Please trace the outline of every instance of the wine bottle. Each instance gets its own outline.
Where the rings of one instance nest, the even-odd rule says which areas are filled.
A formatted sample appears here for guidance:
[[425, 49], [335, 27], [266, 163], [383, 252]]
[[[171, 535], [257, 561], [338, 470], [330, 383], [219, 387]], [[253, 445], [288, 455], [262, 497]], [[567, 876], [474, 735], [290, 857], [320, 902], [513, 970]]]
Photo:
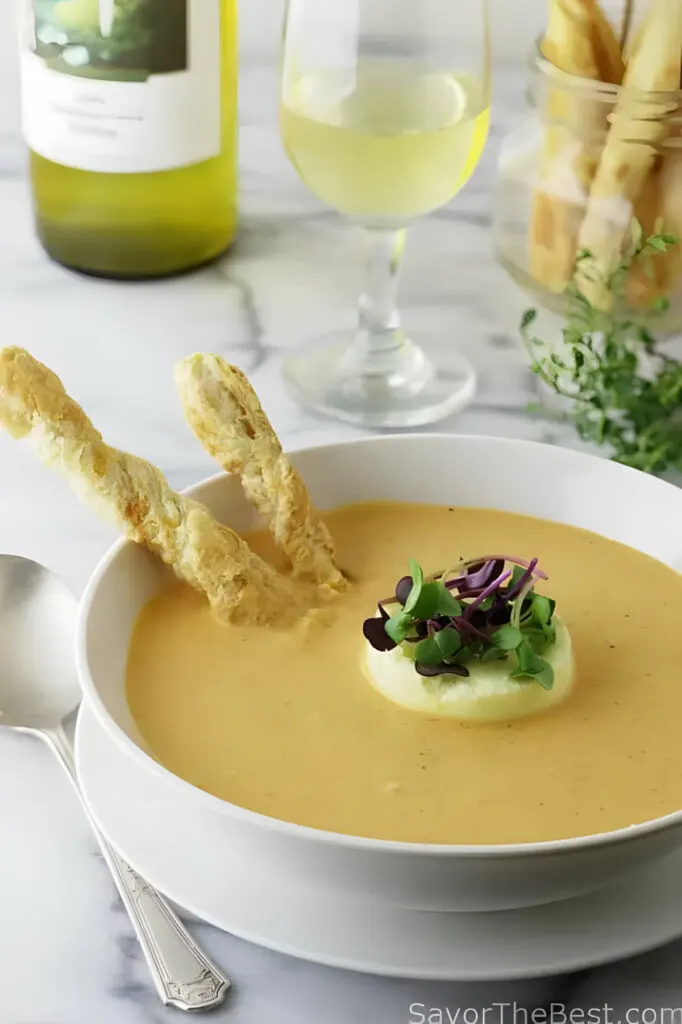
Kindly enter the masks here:
[[37, 234], [50, 257], [73, 269], [103, 277], [138, 279], [180, 273], [212, 260], [227, 249], [235, 233], [237, 217], [237, 52], [236, 0], [23, 0], [21, 34], [23, 132], [28, 146]]

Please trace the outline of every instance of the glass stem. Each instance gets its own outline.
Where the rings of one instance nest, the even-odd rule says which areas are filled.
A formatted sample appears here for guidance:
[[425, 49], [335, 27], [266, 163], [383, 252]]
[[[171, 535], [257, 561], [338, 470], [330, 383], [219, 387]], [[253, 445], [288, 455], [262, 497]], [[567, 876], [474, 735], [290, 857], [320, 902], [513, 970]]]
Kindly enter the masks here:
[[358, 326], [357, 337], [348, 354], [357, 369], [367, 375], [385, 376], [405, 342], [396, 303], [399, 277], [405, 242], [405, 230], [366, 229], [366, 238], [368, 246], [365, 287], [359, 301]]
[[372, 401], [377, 408], [392, 401], [392, 394], [399, 393], [404, 397], [418, 394], [433, 377], [434, 368], [424, 352], [404, 335], [396, 305], [398, 282], [405, 242], [406, 230], [367, 229], [366, 233], [369, 249], [367, 261], [365, 288], [359, 300], [358, 328], [354, 340], [342, 355], [337, 371], [341, 379], [352, 380], [354, 389], [360, 381], [366, 393], [372, 392]]

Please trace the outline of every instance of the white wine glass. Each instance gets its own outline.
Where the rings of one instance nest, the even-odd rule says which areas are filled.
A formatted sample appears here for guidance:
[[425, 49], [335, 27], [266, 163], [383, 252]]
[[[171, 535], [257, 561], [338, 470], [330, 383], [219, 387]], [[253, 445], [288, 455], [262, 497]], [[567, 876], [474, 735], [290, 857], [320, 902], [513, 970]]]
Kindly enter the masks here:
[[287, 358], [284, 372], [288, 388], [304, 406], [339, 419], [371, 427], [405, 427], [434, 422], [464, 407], [475, 393], [475, 374], [470, 364], [451, 345], [431, 346], [427, 339], [415, 340], [404, 334], [395, 304], [406, 229], [412, 221], [447, 204], [469, 179], [483, 151], [489, 126], [490, 58], [487, 0], [287, 0], [281, 69], [280, 124], [285, 150], [302, 180], [320, 199], [365, 229], [368, 246], [367, 272], [356, 331], [341, 332], [310, 342]]

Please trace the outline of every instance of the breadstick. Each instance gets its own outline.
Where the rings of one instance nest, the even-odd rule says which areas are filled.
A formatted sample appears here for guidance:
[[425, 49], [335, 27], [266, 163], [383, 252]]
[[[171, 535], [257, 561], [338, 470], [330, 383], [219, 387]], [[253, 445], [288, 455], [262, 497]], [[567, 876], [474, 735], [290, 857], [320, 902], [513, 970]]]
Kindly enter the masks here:
[[[598, 99], [574, 95], [574, 87], [558, 78], [557, 83], [550, 85], [544, 117], [549, 122], [544, 134], [539, 185], [534, 197], [529, 240], [530, 270], [534, 279], [557, 293], [562, 292], [573, 276], [577, 239], [584, 208], [598, 163], [599, 151], [607, 126], [607, 105]], [[541, 49], [545, 58], [559, 70], [581, 78], [617, 84], [622, 80], [623, 67], [618, 41], [596, 0], [550, 0], [547, 27]]]
[[678, 242], [670, 246], [665, 253], [655, 254], [647, 266], [640, 261], [631, 268], [628, 279], [627, 300], [635, 308], [649, 308], [657, 298], [670, 296], [671, 291], [682, 274], [682, 113], [678, 111], [663, 149], [647, 179], [642, 194], [635, 207], [634, 215], [640, 224], [645, 238], [654, 233], [661, 233], [677, 236]]
[[670, 131], [669, 116], [676, 108], [676, 102], [652, 94], [676, 91], [679, 87], [682, 61], [682, 6], [679, 0], [652, 0], [646, 20], [636, 38], [625, 73], [622, 91], [590, 194], [587, 212], [579, 235], [578, 248], [591, 252], [593, 259], [581, 263], [577, 276], [578, 283], [584, 295], [598, 308], [608, 310], [614, 302], [609, 279], [621, 259], [624, 242], [628, 235], [634, 206], [641, 194], [660, 147]]
[[680, 133], [678, 145], [665, 153], [660, 173], [659, 188], [659, 210], [660, 230], [664, 233], [675, 235], [678, 239], [677, 243], [671, 246], [666, 253], [656, 257], [654, 262], [657, 267], [660, 280], [661, 294], [669, 297], [674, 287], [682, 275], [682, 133]]
[[177, 386], [185, 415], [195, 434], [209, 453], [229, 472], [240, 476], [247, 497], [266, 522], [277, 544], [289, 559], [295, 576], [312, 578], [317, 583], [340, 589], [345, 582], [334, 561], [334, 545], [328, 530], [313, 506], [307, 489], [286, 455], [251, 385], [242, 372], [215, 355], [195, 354], [177, 364], [175, 373]]
[[206, 594], [218, 619], [243, 624], [265, 624], [278, 619], [291, 608], [292, 594], [290, 583], [256, 555], [234, 531], [221, 524], [199, 503], [173, 492], [158, 469], [138, 457], [108, 447], [82, 409], [67, 394], [58, 376], [19, 347], [0, 350], [0, 422], [14, 438], [31, 437], [42, 460], [62, 472], [77, 492], [112, 520], [128, 538], [151, 549], [182, 579]]

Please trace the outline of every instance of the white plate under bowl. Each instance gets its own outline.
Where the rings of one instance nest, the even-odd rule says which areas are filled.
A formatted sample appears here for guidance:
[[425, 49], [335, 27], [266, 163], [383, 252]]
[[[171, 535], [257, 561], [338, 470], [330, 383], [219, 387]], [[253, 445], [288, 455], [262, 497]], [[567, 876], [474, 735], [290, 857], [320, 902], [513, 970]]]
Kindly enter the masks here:
[[78, 774], [89, 807], [104, 834], [138, 872], [185, 909], [226, 931], [263, 946], [314, 962], [381, 975], [457, 981], [507, 980], [566, 972], [616, 960], [657, 947], [682, 935], [682, 850], [630, 876], [625, 883], [558, 903], [503, 912], [465, 913], [400, 910], [345, 901], [312, 899], [310, 893], [292, 886], [286, 874], [255, 878], [246, 865], [226, 860], [225, 851], [201, 840], [205, 833], [204, 808], [185, 805], [179, 816], [177, 803], [160, 799], [158, 790], [100, 725], [86, 705], [79, 714], [76, 739]]

